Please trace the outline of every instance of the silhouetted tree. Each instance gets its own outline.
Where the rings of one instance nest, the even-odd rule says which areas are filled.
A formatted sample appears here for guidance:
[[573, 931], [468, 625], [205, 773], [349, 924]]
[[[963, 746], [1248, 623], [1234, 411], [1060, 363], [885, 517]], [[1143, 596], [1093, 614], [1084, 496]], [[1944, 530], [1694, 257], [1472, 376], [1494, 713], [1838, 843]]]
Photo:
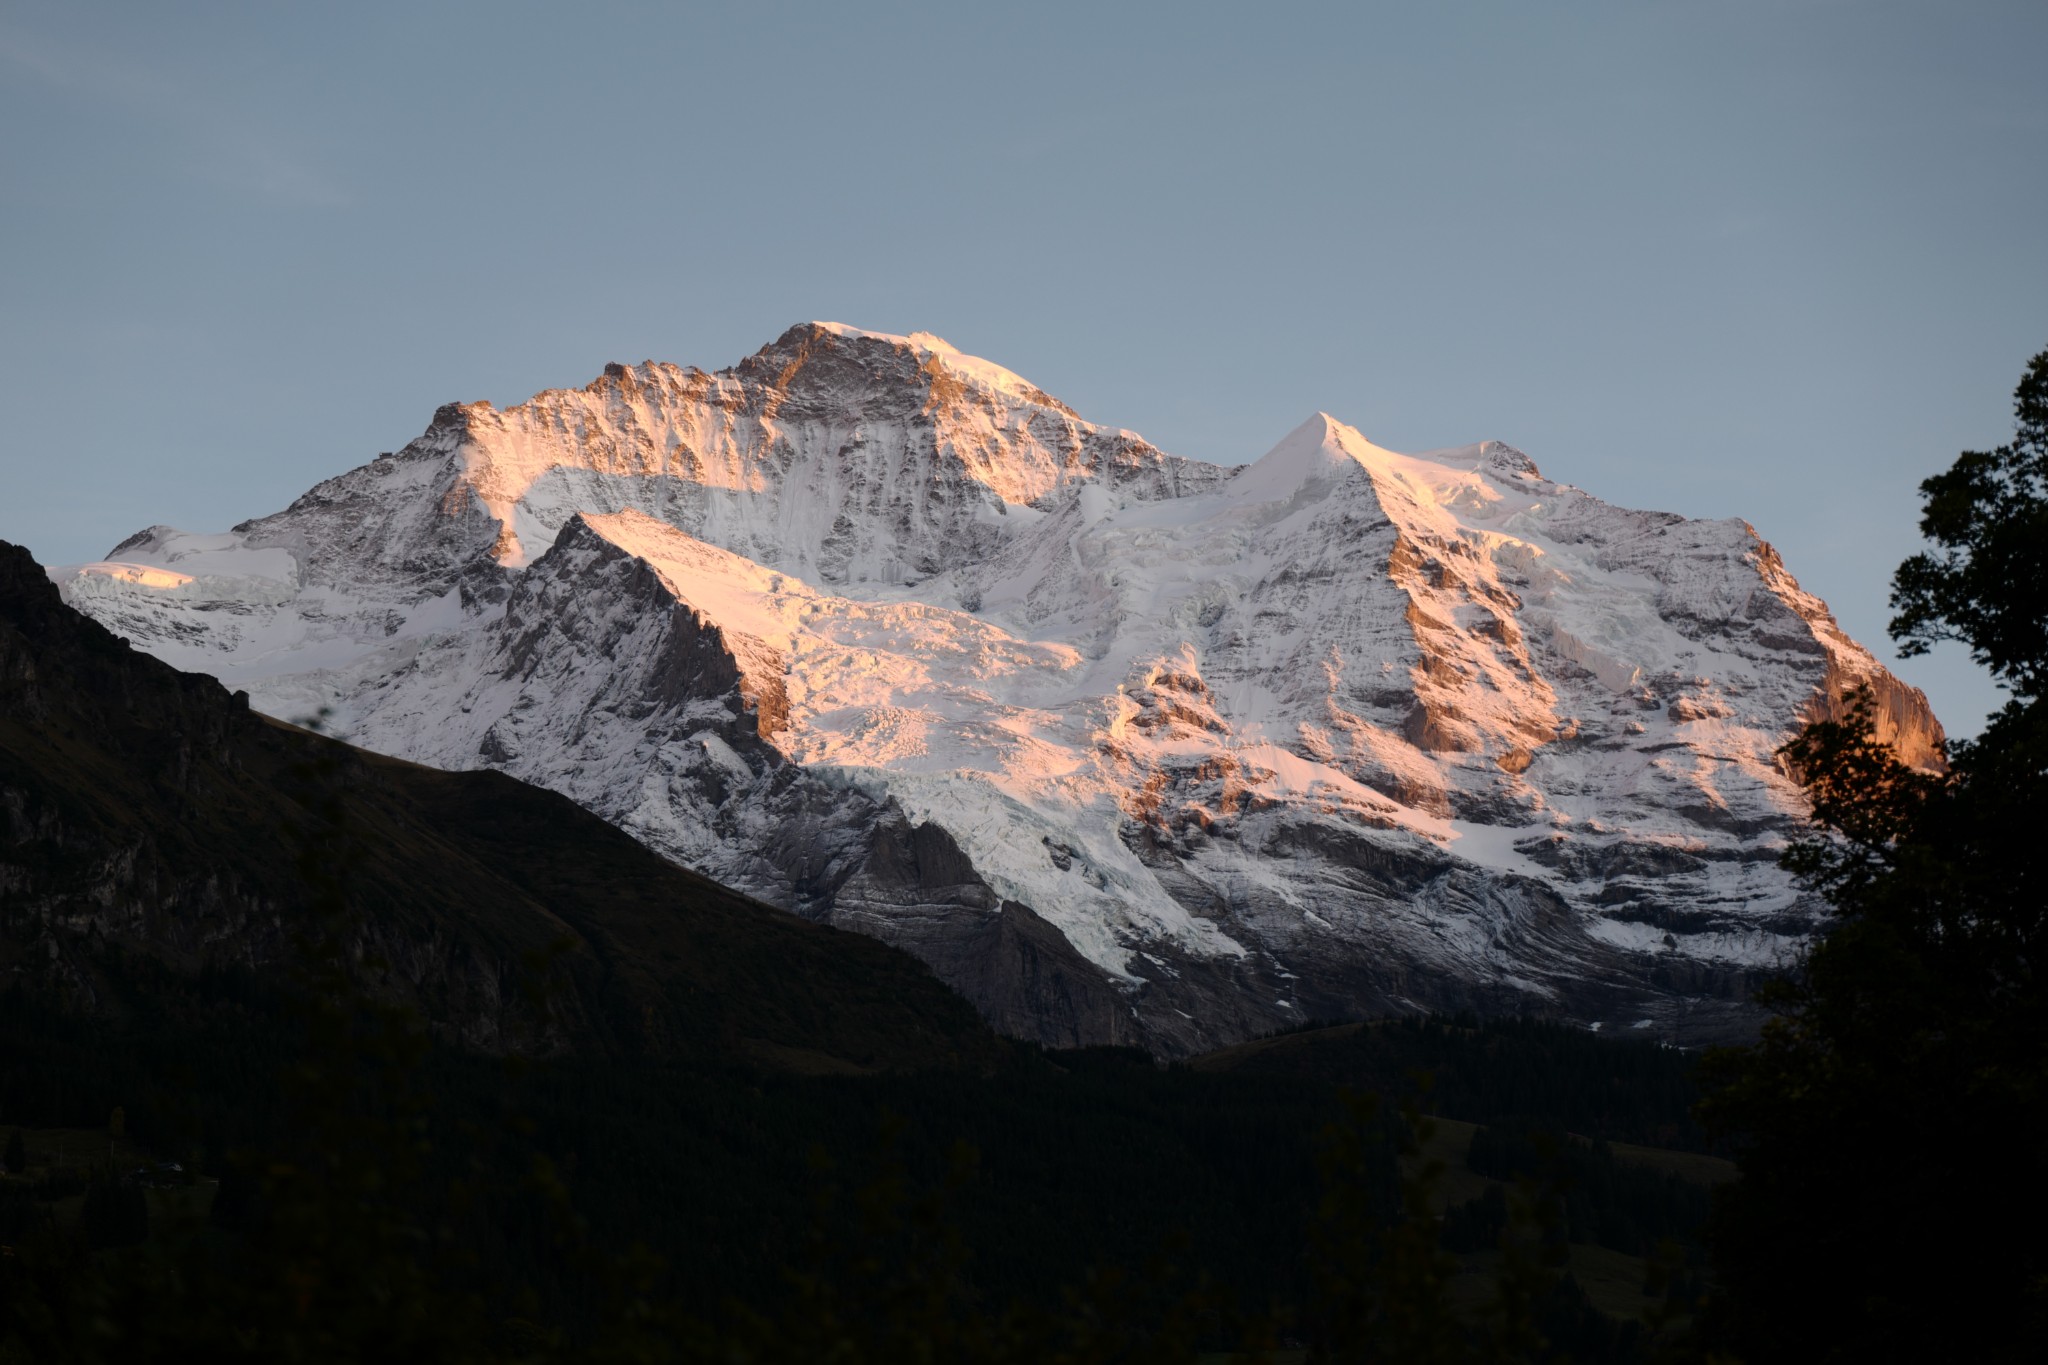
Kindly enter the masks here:
[[2048, 1016], [2041, 987], [2048, 765], [2048, 351], [2033, 358], [2016, 394], [2017, 436], [1993, 453], [1969, 452], [1923, 485], [1922, 532], [1936, 548], [1904, 563], [1894, 580], [1892, 632], [1910, 655], [1955, 639], [2012, 695], [1976, 740], [1952, 744], [1946, 773], [1911, 770], [1880, 741], [1867, 691], [1844, 719], [1810, 725], [1785, 751], [1812, 799], [1814, 833], [1792, 845], [1784, 861], [1832, 905], [1832, 921], [1796, 976], [1770, 995], [1779, 1012], [1755, 1047], [1710, 1059], [1706, 1119], [1743, 1142], [1742, 1181], [1728, 1194], [1713, 1235], [1721, 1290], [1710, 1309], [1716, 1337], [1755, 1362], [1899, 1359], [1992, 1361], [2034, 1359], [2048, 1327], [2048, 1261], [2037, 1238], [2009, 1239], [2010, 1229], [2037, 1227], [2048, 1206], [2038, 1176], [2040, 1134], [2048, 1117]]

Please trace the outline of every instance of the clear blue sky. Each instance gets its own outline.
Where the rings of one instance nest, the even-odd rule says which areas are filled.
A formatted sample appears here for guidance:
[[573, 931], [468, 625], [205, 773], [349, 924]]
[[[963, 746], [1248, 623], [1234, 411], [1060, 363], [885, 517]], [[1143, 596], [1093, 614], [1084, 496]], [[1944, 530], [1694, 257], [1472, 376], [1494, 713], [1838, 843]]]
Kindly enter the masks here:
[[[277, 509], [313, 483], [418, 434], [437, 404], [584, 383], [607, 361], [658, 358], [719, 368], [810, 317], [940, 335], [1023, 373], [1095, 420], [1131, 427], [1176, 453], [1238, 463], [1323, 408], [1397, 449], [1501, 438], [1611, 502], [1751, 520], [1854, 633], [1885, 656], [1886, 581], [1915, 543], [1916, 483], [1963, 449], [2010, 436], [2010, 390], [2048, 338], [2048, 4], [1822, 2], [1026, 5], [41, 4], [3, 0], [0, 15], [0, 532], [52, 564], [92, 558], [154, 521], [204, 531]], [[1965, 734], [1997, 696], [1960, 657], [1900, 666]]]

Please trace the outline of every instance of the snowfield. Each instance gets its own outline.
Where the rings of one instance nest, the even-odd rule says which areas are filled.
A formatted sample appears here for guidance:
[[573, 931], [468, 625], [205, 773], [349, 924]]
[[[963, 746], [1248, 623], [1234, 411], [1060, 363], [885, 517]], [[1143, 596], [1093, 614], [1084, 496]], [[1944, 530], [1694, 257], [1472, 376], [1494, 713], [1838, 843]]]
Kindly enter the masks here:
[[649, 362], [506, 409], [451, 404], [407, 447], [321, 484], [283, 512], [210, 536], [150, 527], [95, 564], [54, 572], [70, 602], [170, 663], [215, 675], [288, 720], [326, 709], [353, 742], [443, 768], [492, 766], [564, 793], [666, 854], [777, 905], [884, 937], [920, 954], [1005, 1029], [1052, 1042], [1137, 1041], [1171, 1053], [1218, 1045], [1310, 1018], [1421, 1008], [1534, 1010], [1700, 1042], [1747, 1028], [1746, 986], [1797, 951], [1817, 912], [1774, 862], [1803, 805], [1774, 751], [1860, 683], [1876, 689], [1882, 726], [1913, 762], [1938, 763], [1941, 735], [1925, 702], [1844, 635], [1747, 524], [1618, 509], [1544, 475], [1505, 444], [1402, 455], [1319, 413], [1243, 468], [1184, 461], [1079, 416], [1017, 375], [940, 342], [809, 323], [719, 374]]

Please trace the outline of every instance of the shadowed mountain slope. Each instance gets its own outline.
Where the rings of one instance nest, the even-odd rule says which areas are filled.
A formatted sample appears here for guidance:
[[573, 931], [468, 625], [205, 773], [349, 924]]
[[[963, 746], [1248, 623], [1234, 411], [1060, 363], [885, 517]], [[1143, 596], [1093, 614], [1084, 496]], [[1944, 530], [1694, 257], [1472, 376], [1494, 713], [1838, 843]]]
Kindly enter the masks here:
[[494, 772], [445, 772], [377, 756], [250, 711], [246, 697], [156, 661], [68, 607], [26, 551], [0, 542], [0, 967], [12, 981], [55, 989], [83, 1010], [119, 1016], [126, 1004], [100, 965], [110, 952], [141, 953], [188, 972], [234, 965], [280, 971], [300, 960], [308, 936], [328, 925], [378, 993], [417, 1006], [443, 1033], [485, 1050], [724, 1058], [828, 1072], [990, 1062], [1001, 1045], [964, 1002], [912, 958], [865, 937], [801, 921], [671, 864], [567, 799]]

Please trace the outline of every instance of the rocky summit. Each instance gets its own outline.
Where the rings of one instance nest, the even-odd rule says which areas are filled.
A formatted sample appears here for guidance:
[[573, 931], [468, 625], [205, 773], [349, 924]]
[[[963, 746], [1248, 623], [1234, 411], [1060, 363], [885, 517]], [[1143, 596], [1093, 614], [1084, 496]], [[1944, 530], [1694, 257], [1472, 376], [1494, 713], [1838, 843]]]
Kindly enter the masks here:
[[1849, 639], [1748, 524], [1621, 509], [1546, 476], [1503, 443], [1402, 455], [1319, 413], [1242, 468], [1181, 459], [1082, 417], [1019, 376], [922, 333], [903, 338], [814, 322], [717, 374], [648, 361], [517, 405], [449, 404], [411, 444], [317, 486], [284, 511], [208, 536], [152, 526], [93, 564], [52, 571], [69, 602], [164, 661], [216, 677], [286, 720], [317, 713], [357, 745], [445, 769], [495, 768], [564, 794], [667, 856], [750, 896], [908, 948], [1008, 1033], [1058, 1044], [1118, 1042], [1184, 1055], [1316, 1019], [1432, 1009], [1544, 1014], [1696, 1044], [1748, 1030], [1747, 988], [1799, 950], [1821, 911], [1776, 864], [1804, 803], [1775, 752], [1798, 727], [1869, 685], [1882, 731], [1913, 763], [1938, 765], [1942, 735], [1924, 700]]

